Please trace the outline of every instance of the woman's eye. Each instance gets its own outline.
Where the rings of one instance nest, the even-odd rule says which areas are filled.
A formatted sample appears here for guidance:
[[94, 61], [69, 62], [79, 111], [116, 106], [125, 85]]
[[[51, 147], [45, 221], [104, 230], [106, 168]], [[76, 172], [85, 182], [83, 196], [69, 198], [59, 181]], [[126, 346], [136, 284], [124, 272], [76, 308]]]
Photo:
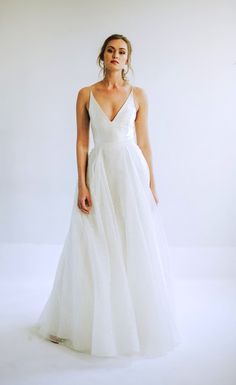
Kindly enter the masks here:
[[[112, 49], [107, 49], [107, 52], [112, 52]], [[124, 51], [120, 51], [120, 54], [125, 54], [125, 52]]]

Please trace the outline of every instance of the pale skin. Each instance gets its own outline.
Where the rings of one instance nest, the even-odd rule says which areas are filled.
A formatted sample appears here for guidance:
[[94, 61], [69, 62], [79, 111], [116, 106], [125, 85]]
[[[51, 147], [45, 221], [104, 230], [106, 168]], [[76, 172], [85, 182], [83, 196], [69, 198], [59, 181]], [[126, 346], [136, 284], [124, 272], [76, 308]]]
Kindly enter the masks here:
[[[88, 158], [89, 136], [89, 116], [88, 109], [90, 88], [93, 94], [104, 112], [111, 122], [113, 120], [122, 105], [128, 96], [131, 88], [127, 81], [123, 80], [121, 74], [122, 69], [126, 67], [128, 55], [127, 43], [121, 39], [115, 39], [109, 41], [104, 53], [104, 63], [106, 70], [106, 74], [103, 80], [93, 84], [89, 87], [84, 87], [79, 90], [76, 102], [77, 137], [76, 144], [77, 165], [78, 173], [78, 192], [77, 207], [84, 213], [89, 214], [92, 207], [92, 198], [88, 187], [86, 183], [86, 174]], [[137, 113], [136, 114], [135, 125], [137, 144], [140, 148], [146, 160], [149, 167], [150, 177], [150, 183], [149, 185], [157, 205], [159, 201], [156, 191], [152, 163], [152, 155], [148, 132], [148, 102], [146, 93], [141, 87], [133, 87], [133, 95]], [[119, 63], [112, 63], [111, 60], [117, 60]]]

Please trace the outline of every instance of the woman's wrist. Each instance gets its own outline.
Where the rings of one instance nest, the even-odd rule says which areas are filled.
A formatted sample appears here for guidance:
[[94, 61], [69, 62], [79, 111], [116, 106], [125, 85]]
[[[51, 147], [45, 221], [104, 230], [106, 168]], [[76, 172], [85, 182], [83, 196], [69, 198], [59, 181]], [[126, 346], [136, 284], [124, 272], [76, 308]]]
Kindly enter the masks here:
[[87, 181], [78, 179], [78, 187], [82, 188], [85, 187], [86, 187], [86, 182]]
[[150, 187], [154, 188], [155, 190], [155, 182], [154, 177], [151, 177], [150, 180], [150, 184], [149, 182]]

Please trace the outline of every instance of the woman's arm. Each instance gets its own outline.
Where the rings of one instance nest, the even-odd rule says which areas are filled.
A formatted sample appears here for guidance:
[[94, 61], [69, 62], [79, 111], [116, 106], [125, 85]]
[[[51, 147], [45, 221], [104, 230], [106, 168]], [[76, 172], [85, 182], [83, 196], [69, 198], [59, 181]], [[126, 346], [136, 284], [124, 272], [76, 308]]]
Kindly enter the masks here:
[[78, 175], [78, 190], [77, 205], [80, 210], [88, 215], [92, 207], [92, 201], [89, 189], [86, 182], [86, 177], [88, 161], [89, 132], [89, 115], [87, 111], [86, 105], [86, 101], [88, 97], [88, 88], [84, 86], [79, 92], [77, 97], [76, 106], [77, 133], [76, 148], [77, 163]]
[[155, 183], [153, 170], [152, 165], [152, 155], [148, 132], [148, 102], [146, 94], [142, 88], [136, 87], [137, 91], [136, 92], [137, 99], [139, 106], [135, 123], [137, 142], [138, 145], [142, 151], [145, 158], [148, 164], [150, 173], [150, 188], [153, 188], [155, 191]]
[[86, 175], [88, 159], [89, 134], [89, 115], [86, 108], [86, 98], [88, 97], [88, 93], [87, 86], [79, 90], [76, 102], [76, 113], [77, 129], [76, 152], [77, 161], [78, 181], [78, 187], [86, 187]]

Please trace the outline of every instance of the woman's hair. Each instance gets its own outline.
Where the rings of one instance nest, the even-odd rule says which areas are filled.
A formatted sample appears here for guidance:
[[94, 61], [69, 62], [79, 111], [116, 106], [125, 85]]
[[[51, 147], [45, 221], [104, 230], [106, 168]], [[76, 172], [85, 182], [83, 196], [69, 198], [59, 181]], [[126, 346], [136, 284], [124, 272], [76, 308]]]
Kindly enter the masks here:
[[127, 45], [128, 50], [127, 65], [127, 69], [126, 73], [124, 69], [122, 69], [122, 78], [123, 80], [127, 80], [126, 75], [129, 72], [130, 68], [133, 72], [131, 65], [131, 59], [132, 47], [130, 42], [126, 36], [119, 34], [113, 34], [108, 37], [107, 37], [102, 46], [100, 50], [100, 52], [97, 58], [97, 62], [99, 66], [102, 69], [99, 71], [103, 70], [103, 76], [105, 76], [106, 70], [105, 66], [104, 65], [104, 52], [109, 42], [110, 41], [116, 39], [121, 39], [125, 41]]

